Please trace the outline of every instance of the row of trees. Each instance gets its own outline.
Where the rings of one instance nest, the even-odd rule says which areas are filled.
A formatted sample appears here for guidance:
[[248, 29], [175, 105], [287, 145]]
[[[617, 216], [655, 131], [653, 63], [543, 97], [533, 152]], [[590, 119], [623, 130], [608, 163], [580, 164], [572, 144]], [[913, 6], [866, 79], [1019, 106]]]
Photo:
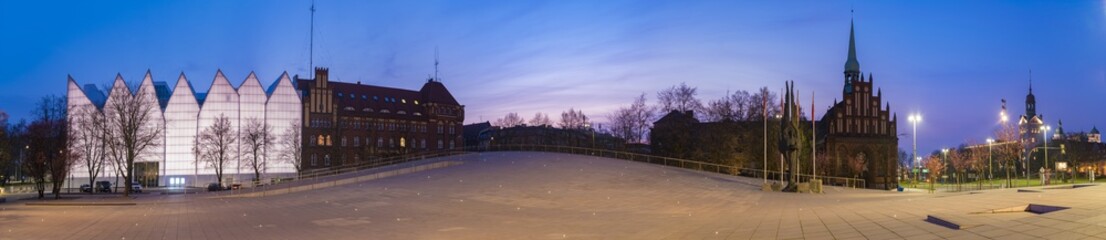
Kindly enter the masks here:
[[[33, 120], [29, 123], [23, 120], [15, 124], [9, 124], [6, 113], [0, 112], [0, 153], [0, 165], [4, 171], [4, 184], [10, 179], [12, 174], [22, 173], [29, 177], [35, 185], [39, 198], [45, 198], [45, 193], [48, 186], [55, 198], [60, 198], [61, 185], [71, 169], [77, 154], [65, 146], [73, 140], [67, 127], [67, 113], [64, 99], [56, 96], [48, 96], [39, 101], [32, 112]], [[14, 160], [17, 152], [19, 161]]]
[[[546, 114], [539, 112], [532, 118], [528, 122], [516, 113], [511, 112], [508, 113], [502, 118], [496, 120], [493, 125], [506, 128], [524, 125], [537, 126], [553, 126], [553, 123], [550, 118]], [[591, 122], [588, 121], [588, 117], [580, 110], [570, 109], [562, 113], [560, 121], [557, 123], [558, 127], [565, 129], [585, 129], [590, 126]]]
[[[608, 114], [607, 119], [608, 129], [596, 129], [623, 139], [630, 143], [647, 143], [649, 133], [652, 127], [652, 123], [672, 111], [687, 112], [692, 112], [697, 119], [709, 122], [734, 121], [761, 121], [764, 116], [774, 116], [779, 114], [779, 106], [775, 102], [778, 96], [764, 87], [755, 92], [741, 91], [732, 92], [718, 99], [712, 100], [705, 104], [698, 97], [698, 88], [689, 86], [684, 82], [656, 92], [657, 103], [653, 105], [648, 104], [645, 92], [636, 97], [630, 105], [621, 107]], [[493, 125], [501, 127], [510, 127], [528, 124], [532, 126], [552, 126], [553, 122], [549, 119], [548, 115], [539, 112], [528, 122], [516, 113], [512, 112], [494, 121]], [[570, 109], [561, 113], [561, 118], [558, 127], [569, 129], [585, 129], [585, 126], [594, 125], [581, 110]]]
[[[969, 142], [956, 148], [942, 151], [935, 151], [925, 158], [923, 165], [929, 171], [928, 175], [931, 184], [946, 173], [953, 173], [958, 189], [962, 187], [962, 183], [969, 179], [964, 178], [970, 173], [976, 176], [975, 182], [981, 186], [984, 180], [990, 177], [1005, 178], [1007, 186], [1012, 185], [1012, 179], [1017, 177], [1016, 164], [1021, 159], [1026, 147], [1020, 140], [1019, 131], [1016, 125], [1010, 124], [1003, 124], [994, 132], [995, 138], [990, 143]], [[1000, 170], [998, 173], [993, 170]]]

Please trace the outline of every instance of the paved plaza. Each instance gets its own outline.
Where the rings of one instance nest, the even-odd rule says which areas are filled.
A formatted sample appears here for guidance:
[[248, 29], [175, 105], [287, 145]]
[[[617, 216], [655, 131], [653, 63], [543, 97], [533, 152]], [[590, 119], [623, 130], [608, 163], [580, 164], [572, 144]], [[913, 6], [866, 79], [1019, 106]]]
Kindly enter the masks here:
[[[425, 160], [407, 165], [371, 170], [338, 182], [328, 178], [279, 195], [280, 185], [269, 194], [213, 193], [185, 194], [139, 194], [133, 199], [87, 196], [53, 203], [121, 203], [134, 205], [94, 206], [59, 206], [27, 205], [35, 201], [10, 201], [0, 205], [0, 239], [1043, 239], [1106, 239], [1106, 186], [1046, 189], [1040, 188], [1020, 192], [1012, 189], [954, 193], [897, 192], [829, 187], [824, 194], [760, 192], [761, 179], [730, 176], [620, 160], [567, 154], [530, 152], [496, 152], [469, 154]], [[1068, 208], [1043, 214], [1019, 211], [995, 213], [991, 210], [1023, 207], [1031, 203]], [[965, 226], [957, 230], [925, 221], [930, 214]]]

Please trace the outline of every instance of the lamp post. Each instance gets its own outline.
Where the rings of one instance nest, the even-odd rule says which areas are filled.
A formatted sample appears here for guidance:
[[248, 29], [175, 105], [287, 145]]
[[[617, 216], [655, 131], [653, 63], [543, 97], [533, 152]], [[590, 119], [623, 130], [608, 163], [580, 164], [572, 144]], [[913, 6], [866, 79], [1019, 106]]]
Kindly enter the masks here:
[[[918, 170], [917, 169], [919, 164], [919, 159], [917, 156], [917, 127], [918, 123], [922, 121], [922, 118], [920, 114], [915, 113], [908, 117], [908, 121], [913, 124], [913, 135], [912, 154], [915, 158], [914, 165], [914, 171]], [[918, 180], [918, 173], [914, 172], [914, 185]]]
[[[947, 148], [943, 148], [942, 150], [941, 148], [942, 156], [942, 160], [944, 167], [945, 165], [945, 170], [944, 172], [948, 173], [948, 163], [947, 156], [949, 149]], [[943, 184], [947, 184], [947, 179], [943, 178], [942, 177], [942, 182]]]
[[[1046, 175], [1041, 177], [1045, 177], [1041, 179], [1047, 180], [1047, 173], [1051, 172], [1050, 171], [1048, 160], [1048, 141], [1047, 132], [1052, 129], [1047, 125], [1043, 125], [1045, 126], [1041, 126], [1042, 138], [1044, 146], [1044, 164], [1043, 166], [1044, 172], [1041, 173]], [[1047, 183], [1047, 181], [1046, 181], [1041, 184]]]

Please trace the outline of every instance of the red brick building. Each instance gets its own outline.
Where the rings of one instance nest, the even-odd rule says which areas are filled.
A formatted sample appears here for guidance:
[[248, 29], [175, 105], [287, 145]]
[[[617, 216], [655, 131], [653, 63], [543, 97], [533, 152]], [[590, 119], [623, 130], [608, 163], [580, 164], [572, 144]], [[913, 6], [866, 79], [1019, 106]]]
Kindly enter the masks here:
[[303, 100], [303, 127], [304, 147], [302, 168], [306, 170], [368, 162], [383, 157], [415, 152], [460, 149], [464, 147], [462, 128], [464, 117], [464, 106], [458, 103], [442, 83], [436, 79], [431, 78], [417, 91], [353, 83], [329, 81], [327, 68], [315, 68], [315, 79], [301, 79], [297, 76], [295, 81]]

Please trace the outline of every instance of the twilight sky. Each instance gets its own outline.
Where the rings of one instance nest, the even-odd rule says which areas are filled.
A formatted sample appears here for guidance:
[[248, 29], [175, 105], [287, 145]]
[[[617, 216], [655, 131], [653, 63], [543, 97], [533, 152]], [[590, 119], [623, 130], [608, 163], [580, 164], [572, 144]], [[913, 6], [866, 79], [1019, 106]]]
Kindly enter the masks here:
[[[315, 64], [331, 68], [331, 79], [417, 90], [433, 70], [434, 48], [440, 48], [440, 77], [467, 110], [466, 123], [493, 120], [513, 111], [527, 119], [540, 110], [556, 120], [563, 109], [578, 108], [599, 121], [644, 91], [653, 103], [656, 91], [681, 82], [697, 87], [704, 102], [723, 96], [728, 90], [782, 89], [784, 80], [795, 80], [801, 101], [808, 105], [813, 90], [819, 114], [841, 96], [850, 17], [855, 16], [858, 54], [862, 72], [875, 74], [875, 82], [900, 118], [900, 133], [910, 134], [906, 115], [919, 111], [925, 119], [918, 127], [919, 153], [970, 141], [982, 142], [996, 125], [1001, 98], [1007, 98], [1012, 116], [1022, 115], [1031, 69], [1039, 111], [1052, 126], [1061, 118], [1067, 131], [1085, 131], [1096, 125], [1106, 127], [1106, 1], [613, 1], [317, 1]], [[305, 75], [308, 68], [309, 1], [200, 1], [132, 1], [109, 3], [78, 1], [0, 1], [0, 108], [17, 119], [28, 117], [34, 102], [46, 94], [64, 94], [67, 73], [81, 83], [107, 84], [119, 72], [129, 81], [138, 81], [148, 68], [156, 81], [174, 82], [182, 71], [199, 91], [205, 91], [219, 68], [237, 85], [253, 70], [267, 87], [282, 72]], [[910, 135], [900, 136], [900, 146], [910, 151]]]

